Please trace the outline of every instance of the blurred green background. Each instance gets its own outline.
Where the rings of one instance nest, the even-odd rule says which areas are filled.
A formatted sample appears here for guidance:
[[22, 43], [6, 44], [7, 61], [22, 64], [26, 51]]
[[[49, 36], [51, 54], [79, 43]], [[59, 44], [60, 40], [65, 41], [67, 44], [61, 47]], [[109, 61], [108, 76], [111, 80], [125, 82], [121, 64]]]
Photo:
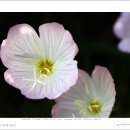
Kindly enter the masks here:
[[[120, 14], [121, 13], [78, 13], [73, 13], [0, 13], [0, 42], [7, 37], [7, 35], [9, 28], [17, 24], [23, 23], [27, 23], [31, 25], [38, 32], [39, 25], [49, 22], [58, 22], [64, 25], [65, 29], [69, 30], [73, 36], [73, 37], [79, 48], [79, 52], [75, 59], [78, 61], [78, 67], [87, 71], [90, 75], [95, 65], [99, 65], [107, 67], [111, 73], [114, 79], [116, 86], [116, 90], [117, 92], [115, 105], [110, 117], [130, 117], [130, 54], [126, 54], [121, 52], [117, 50], [117, 45], [119, 41], [114, 35], [112, 29], [114, 23]], [[6, 69], [2, 64], [0, 60], [0, 117], [51, 117], [51, 108], [56, 103], [52, 100], [45, 99], [43, 100], [31, 100], [26, 98], [21, 94], [19, 90], [9, 85], [4, 81], [3, 74], [6, 70]]]

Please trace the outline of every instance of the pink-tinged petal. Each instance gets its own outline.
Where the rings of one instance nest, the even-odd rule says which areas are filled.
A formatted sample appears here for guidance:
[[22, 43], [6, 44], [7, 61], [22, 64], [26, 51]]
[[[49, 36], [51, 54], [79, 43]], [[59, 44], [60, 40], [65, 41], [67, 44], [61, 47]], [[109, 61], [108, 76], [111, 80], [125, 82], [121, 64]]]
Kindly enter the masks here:
[[45, 84], [43, 87], [43, 88], [42, 92], [45, 96], [46, 97], [49, 99], [54, 99], [59, 93], [57, 90], [56, 86], [57, 87], [56, 85], [58, 84], [55, 84], [54, 79], [53, 81], [53, 77], [52, 77], [48, 79], [46, 79]]
[[25, 85], [27, 81], [25, 80], [22, 79], [24, 78], [30, 78], [27, 76], [31, 76], [30, 79], [32, 76], [31, 77], [32, 73], [30, 72], [24, 72], [20, 71], [22, 72], [11, 70], [8, 69], [4, 74], [4, 77], [6, 81], [7, 82], [11, 85], [13, 85], [15, 87], [20, 89], [25, 87]]
[[44, 93], [42, 91], [44, 86], [38, 83], [32, 82], [30, 83], [29, 84], [26, 88], [22, 89], [21, 90], [22, 96], [23, 94], [26, 98], [33, 99], [44, 99], [45, 97]]
[[126, 38], [122, 40], [121, 41], [118, 45], [118, 49], [123, 52], [130, 53], [130, 38]]
[[49, 78], [45, 88], [44, 89], [45, 92], [44, 93], [46, 97], [50, 99], [54, 99], [58, 97], [62, 94], [70, 89], [70, 87], [76, 83], [78, 76], [77, 62], [75, 61], [71, 62], [73, 63], [66, 65], [68, 66], [64, 66], [64, 68], [61, 68], [57, 70], [55, 70], [55, 74]]
[[68, 102], [64, 101], [64, 102], [57, 103], [54, 107], [53, 105], [52, 112], [52, 116], [56, 118], [60, 117], [61, 118], [69, 117], [70, 118], [75, 117], [73, 116], [80, 117], [79, 111], [81, 110], [77, 108], [74, 103], [70, 102]]
[[110, 90], [108, 89], [115, 91], [115, 87], [113, 79], [110, 73], [107, 68], [103, 67], [97, 65], [97, 67], [96, 65], [92, 73], [92, 77], [93, 81], [97, 86], [98, 88], [99, 86], [99, 89], [103, 90], [102, 89]]
[[78, 76], [77, 61], [73, 60], [75, 61], [73, 61], [70, 63], [66, 64], [61, 67], [60, 65], [60, 68], [57, 64], [57, 67], [55, 69], [55, 76], [60, 79], [60, 80], [64, 82], [64, 85], [65, 83], [67, 88], [68, 86], [68, 89], [73, 85], [76, 83]]
[[31, 58], [23, 57], [22, 55], [20, 58], [20, 55], [16, 55], [18, 56], [9, 53], [8, 49], [9, 51], [9, 48], [7, 43], [6, 41], [8, 40], [3, 40], [1, 47], [0, 56], [1, 54], [1, 59], [4, 65], [8, 68], [9, 68], [20, 71], [23, 70], [21, 71], [26, 71], [30, 70], [31, 71], [34, 67], [34, 65], [33, 64], [29, 64], [29, 60], [31, 60]]
[[41, 93], [44, 86], [40, 84], [37, 81], [35, 84], [34, 80], [33, 76], [32, 78], [33, 73], [28, 71], [26, 72], [22, 71], [24, 72], [20, 71], [22, 72], [11, 70], [7, 70], [4, 75], [4, 77], [6, 81], [7, 82], [11, 85], [18, 89], [20, 89], [21, 93], [28, 98], [33, 99], [41, 99], [45, 98], [44, 94], [42, 93]]
[[[68, 91], [64, 94], [60, 96], [60, 97], [56, 99], [57, 102], [68, 101], [75, 101], [76, 99], [80, 99], [87, 100], [91, 98], [91, 97], [95, 98], [96, 94], [95, 87], [89, 75], [84, 71], [79, 69], [78, 72], [78, 79], [75, 85], [70, 88], [69, 91]], [[87, 99], [86, 97], [87, 95]]]
[[111, 103], [111, 110], [113, 106], [114, 105], [116, 93], [115, 89], [115, 85], [112, 77], [110, 73], [105, 67], [97, 66], [96, 66], [92, 74], [92, 77], [93, 81], [97, 87], [96, 86], [97, 96], [100, 96], [101, 94], [101, 99], [103, 102], [107, 102], [108, 104]]
[[120, 16], [124, 22], [124, 23], [129, 24], [130, 16], [130, 12], [122, 12]]
[[[101, 114], [102, 116], [104, 115], [105, 116], [106, 115], [106, 117], [109, 117], [112, 111], [112, 108], [113, 108], [115, 101], [116, 92], [115, 91], [110, 91], [109, 89], [108, 92], [106, 92], [102, 99], [101, 100], [103, 104], [102, 114]], [[107, 91], [107, 90], [106, 90]]]
[[15, 83], [15, 82], [11, 74], [10, 74], [7, 70], [4, 74], [5, 81], [11, 85], [14, 85]]
[[[109, 117], [112, 111], [113, 104], [109, 103], [111, 104], [105, 105], [104, 106], [104, 107], [102, 111], [102, 117]], [[106, 101], [105, 100], [105, 102], [106, 102]]]
[[121, 39], [126, 38], [130, 36], [130, 13], [128, 12], [125, 12], [121, 13], [121, 14], [115, 23], [113, 29], [116, 36]]
[[4, 40], [3, 41], [1, 45], [1, 47], [0, 56], [2, 61], [5, 66], [7, 67], [6, 62], [7, 64], [8, 59], [6, 57], [6, 52], [7, 44], [6, 39]]
[[123, 25], [124, 23], [123, 27], [124, 37], [122, 38], [125, 38], [130, 37], [130, 12], [124, 12], [123, 14], [122, 12], [121, 18], [122, 16]]
[[[3, 41], [1, 48], [1, 58], [5, 66], [9, 68], [15, 67], [11, 65], [15, 63], [15, 64], [19, 64], [21, 66], [23, 65], [18, 63], [20, 62], [24, 62], [26, 61], [27, 63], [27, 57], [30, 61], [31, 58], [35, 58], [39, 57], [41, 53], [40, 46], [40, 38], [39, 40], [38, 36], [32, 27], [26, 24], [20, 24], [15, 26], [14, 26], [9, 30], [8, 35], [6, 41]], [[36, 53], [37, 52], [39, 53]]]
[[[80, 87], [79, 88], [80, 90], [81, 86], [82, 85], [82, 89], [83, 87], [82, 92], [84, 91], [84, 95], [87, 95], [88, 99], [89, 97], [94, 98], [96, 97], [95, 84], [94, 85], [93, 81], [89, 75], [89, 74], [84, 71], [79, 69], [79, 82], [83, 84], [81, 84], [79, 85]], [[86, 97], [85, 98], [86, 100]]]
[[67, 60], [71, 60], [72, 61], [77, 53], [78, 52], [78, 48], [73, 39], [70, 33], [66, 30], [64, 28], [61, 24], [55, 23], [46, 23], [48, 24], [44, 24], [39, 27], [40, 37], [41, 40], [43, 44], [42, 43], [42, 47], [44, 50], [48, 50], [45, 52], [46, 57], [48, 57], [54, 60], [55, 61], [60, 61], [62, 62]]
[[121, 17], [119, 17], [117, 21], [116, 21], [114, 25], [113, 30], [116, 36], [121, 39], [125, 37], [124, 30], [124, 23]]

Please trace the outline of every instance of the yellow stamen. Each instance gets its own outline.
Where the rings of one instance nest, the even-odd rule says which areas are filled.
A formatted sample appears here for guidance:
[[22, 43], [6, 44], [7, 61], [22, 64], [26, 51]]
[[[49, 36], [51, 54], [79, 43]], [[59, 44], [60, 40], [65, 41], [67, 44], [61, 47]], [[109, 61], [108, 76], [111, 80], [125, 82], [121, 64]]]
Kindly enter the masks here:
[[38, 73], [42, 76], [47, 77], [54, 73], [54, 62], [48, 59], [44, 59], [42, 58], [38, 60], [36, 65], [36, 69], [37, 73]]
[[87, 109], [88, 113], [90, 113], [92, 115], [96, 115], [100, 113], [102, 109], [102, 105], [99, 101], [98, 99], [96, 99], [92, 100], [89, 104]]

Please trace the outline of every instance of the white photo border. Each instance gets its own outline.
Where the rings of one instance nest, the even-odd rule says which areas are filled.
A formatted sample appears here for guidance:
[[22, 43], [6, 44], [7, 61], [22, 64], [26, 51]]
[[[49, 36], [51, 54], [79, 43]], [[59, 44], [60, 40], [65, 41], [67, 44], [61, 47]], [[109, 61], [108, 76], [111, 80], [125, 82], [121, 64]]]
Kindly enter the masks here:
[[[20, 130], [24, 129], [39, 130], [43, 129], [48, 130], [76, 130], [83, 129], [81, 130], [92, 129], [108, 129], [117, 129], [115, 130], [122, 129], [130, 129], [130, 119], [128, 118], [93, 118], [95, 119], [89, 118], [84, 118], [86, 119], [80, 118], [65, 118], [67, 119], [62, 118], [56, 119], [58, 118], [0, 118], [0, 129], [11, 129], [16, 130], [14, 129]], [[20, 1], [16, 0], [18, 1], [0, 1], [0, 12], [130, 12], [130, 1], [79, 1], [52, 1]]]

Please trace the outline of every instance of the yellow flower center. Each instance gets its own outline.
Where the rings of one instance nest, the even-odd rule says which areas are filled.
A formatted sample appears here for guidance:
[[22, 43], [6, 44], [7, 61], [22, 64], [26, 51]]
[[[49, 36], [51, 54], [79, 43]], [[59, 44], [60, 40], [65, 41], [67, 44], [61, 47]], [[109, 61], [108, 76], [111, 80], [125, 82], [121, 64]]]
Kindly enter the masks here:
[[38, 73], [43, 76], [47, 77], [54, 73], [54, 69], [53, 71], [54, 67], [54, 62], [48, 59], [44, 59], [42, 58], [38, 60], [37, 63], [36, 69], [37, 73]]
[[91, 101], [88, 106], [87, 110], [91, 115], [95, 115], [99, 114], [102, 110], [102, 104], [98, 101], [100, 100], [95, 99]]

